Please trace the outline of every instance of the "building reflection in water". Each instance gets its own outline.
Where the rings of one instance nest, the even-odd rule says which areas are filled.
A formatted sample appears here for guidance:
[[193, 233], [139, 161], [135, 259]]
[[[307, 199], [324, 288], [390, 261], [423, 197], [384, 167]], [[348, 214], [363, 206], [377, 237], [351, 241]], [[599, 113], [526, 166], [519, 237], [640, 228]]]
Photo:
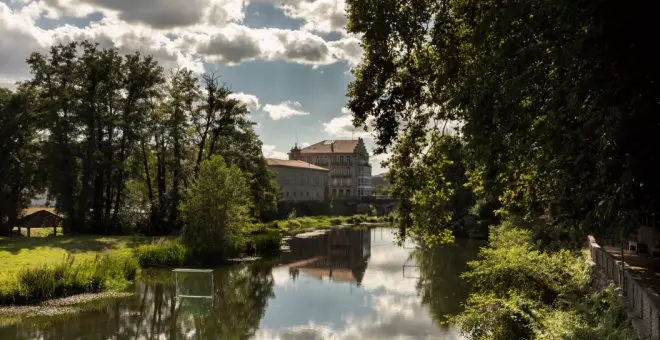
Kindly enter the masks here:
[[371, 235], [369, 229], [352, 229], [347, 228], [331, 230], [326, 232], [314, 232], [300, 235], [288, 240], [288, 251], [281, 252], [280, 265], [288, 267], [290, 276], [293, 280], [297, 279], [301, 272], [319, 279], [337, 282], [348, 282], [360, 285], [366, 269], [371, 249]]

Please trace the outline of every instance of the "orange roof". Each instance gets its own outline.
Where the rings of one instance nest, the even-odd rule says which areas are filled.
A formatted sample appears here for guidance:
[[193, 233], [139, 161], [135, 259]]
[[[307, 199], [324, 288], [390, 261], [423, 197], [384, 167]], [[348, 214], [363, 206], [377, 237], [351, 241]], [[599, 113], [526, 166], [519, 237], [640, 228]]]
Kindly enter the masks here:
[[266, 158], [268, 166], [279, 166], [286, 167], [303, 168], [310, 169], [314, 170], [329, 171], [328, 169], [308, 163], [303, 161], [295, 160], [286, 160], [270, 158]]
[[301, 153], [307, 154], [312, 153], [354, 153], [360, 141], [359, 139], [357, 140], [325, 140], [302, 149], [301, 148]]

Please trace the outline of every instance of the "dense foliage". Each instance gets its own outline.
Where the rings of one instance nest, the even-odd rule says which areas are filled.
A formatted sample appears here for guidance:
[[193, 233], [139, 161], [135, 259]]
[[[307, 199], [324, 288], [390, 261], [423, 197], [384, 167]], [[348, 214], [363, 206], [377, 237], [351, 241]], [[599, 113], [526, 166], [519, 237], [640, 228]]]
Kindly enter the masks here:
[[185, 223], [183, 234], [183, 241], [191, 251], [197, 254], [196, 258], [205, 259], [212, 261], [221, 261], [234, 252], [240, 251], [244, 245], [243, 231], [248, 227], [252, 202], [249, 195], [249, 186], [240, 169], [235, 165], [227, 166], [223, 157], [218, 155], [201, 163], [198, 176], [195, 182], [191, 184], [181, 207]]
[[493, 229], [488, 246], [481, 251], [477, 260], [470, 263], [471, 270], [462, 275], [473, 285], [473, 291], [468, 298], [465, 311], [456, 320], [464, 333], [473, 339], [602, 339], [634, 339], [635, 335], [625, 314], [618, 301], [616, 292], [611, 288], [595, 293], [590, 293], [591, 267], [586, 254], [577, 254], [567, 251], [543, 252], [537, 247], [530, 231], [522, 229], [508, 221]]
[[247, 177], [251, 196], [258, 208], [252, 211], [254, 217], [276, 208], [277, 192], [276, 184], [261, 152], [261, 143], [249, 120], [247, 107], [231, 96], [231, 91], [213, 75], [198, 77], [186, 69], [165, 72], [152, 57], [135, 54], [120, 56], [116, 49], [99, 49], [95, 44], [84, 42], [53, 46], [49, 53], [33, 53], [27, 61], [33, 77], [20, 84], [15, 92], [0, 88], [0, 226], [14, 220], [36, 192], [46, 191], [56, 204], [57, 210], [65, 216], [64, 233], [114, 233], [137, 230], [152, 234], [161, 234], [181, 230], [182, 223], [179, 209], [184, 191], [194, 182], [202, 161], [222, 154], [228, 163], [237, 164]]
[[[497, 210], [503, 216], [543, 217], [552, 226], [580, 237], [587, 231], [622, 233], [644, 214], [658, 211], [660, 190], [659, 163], [650, 160], [657, 158], [660, 139], [660, 117], [657, 113], [660, 90], [657, 39], [647, 38], [654, 21], [651, 4], [624, 6], [613, 0], [583, 1], [542, 1], [400, 0], [394, 1], [348, 0], [349, 32], [361, 34], [365, 57], [354, 71], [356, 78], [349, 86], [349, 108], [354, 112], [356, 124], [374, 122], [379, 150], [385, 151], [395, 144], [391, 165], [405, 175], [389, 178], [393, 185], [415, 184], [419, 177], [405, 174], [426, 171], [428, 153], [433, 153], [435, 134], [449, 134], [449, 126], [457, 126], [456, 133], [464, 143], [470, 185], [481, 201]], [[416, 193], [432, 193], [436, 199], [434, 205], [443, 205], [451, 199], [451, 190], [428, 181], [426, 186], [402, 196], [402, 223], [408, 223], [407, 214], [429, 204], [418, 200]], [[432, 166], [439, 169], [446, 165], [444, 161]]]

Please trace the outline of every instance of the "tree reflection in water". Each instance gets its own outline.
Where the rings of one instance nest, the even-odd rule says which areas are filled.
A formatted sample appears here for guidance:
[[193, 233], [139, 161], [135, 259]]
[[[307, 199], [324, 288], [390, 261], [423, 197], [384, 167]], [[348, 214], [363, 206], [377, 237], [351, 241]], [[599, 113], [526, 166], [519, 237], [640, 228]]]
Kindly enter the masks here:
[[420, 277], [416, 287], [423, 304], [428, 305], [434, 320], [441, 326], [445, 326], [450, 316], [459, 314], [462, 310], [462, 304], [470, 293], [470, 287], [459, 275], [468, 269], [467, 262], [476, 259], [479, 247], [485, 244], [481, 241], [457, 239], [454, 244], [442, 246], [431, 249], [416, 249], [410, 255], [419, 268]]
[[145, 276], [135, 287], [136, 295], [130, 298], [102, 302], [96, 309], [73, 315], [25, 318], [20, 323], [0, 328], [0, 339], [41, 339], [45, 340], [78, 339], [248, 339], [254, 334], [264, 313], [268, 299], [273, 296], [273, 279], [271, 273], [272, 264], [254, 264], [227, 267], [216, 269], [214, 275], [213, 305], [209, 313], [203, 312], [204, 306], [194, 306], [205, 302], [186, 301], [187, 306], [177, 303], [174, 278], [170, 271], [147, 272]]

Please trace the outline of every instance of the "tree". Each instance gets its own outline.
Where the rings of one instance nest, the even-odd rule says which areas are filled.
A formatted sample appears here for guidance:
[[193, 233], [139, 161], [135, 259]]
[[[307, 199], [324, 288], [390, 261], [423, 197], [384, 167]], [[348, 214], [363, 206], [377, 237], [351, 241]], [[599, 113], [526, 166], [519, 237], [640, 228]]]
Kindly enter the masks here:
[[0, 234], [6, 234], [9, 224], [20, 216], [21, 211], [29, 204], [30, 200], [42, 187], [42, 174], [39, 170], [39, 160], [41, 156], [39, 149], [39, 139], [34, 123], [36, 116], [31, 104], [34, 99], [34, 95], [27, 86], [21, 85], [15, 93], [5, 88], [0, 88]]
[[268, 213], [277, 210], [278, 190], [274, 174], [269, 168], [261, 150], [262, 144], [254, 130], [254, 123], [249, 120], [249, 112], [244, 103], [230, 97], [231, 92], [229, 88], [224, 85], [220, 85], [216, 76], [207, 74], [202, 76], [205, 87], [204, 103], [195, 112], [193, 116], [193, 123], [197, 136], [197, 155], [195, 167], [197, 173], [201, 161], [214, 155], [222, 155], [228, 164], [236, 164], [246, 176], [250, 186], [254, 202], [253, 215], [258, 218], [262, 218]]
[[208, 160], [202, 162], [200, 166], [199, 175], [189, 188], [181, 207], [185, 223], [183, 234], [183, 241], [193, 251], [212, 261], [219, 261], [230, 255], [242, 245], [242, 232], [249, 222], [251, 203], [248, 183], [239, 168], [235, 165], [227, 166], [222, 156], [217, 155]]
[[[248, 181], [254, 201], [253, 216], [258, 217], [276, 208], [277, 186], [261, 152], [261, 143], [244, 104], [230, 97], [231, 91], [211, 75], [198, 76], [188, 69], [171, 70], [167, 77], [153, 57], [135, 53], [122, 56], [117, 49], [100, 49], [97, 44], [84, 41], [55, 45], [46, 53], [33, 53], [27, 61], [33, 76], [22, 85], [17, 93], [2, 89], [0, 93], [2, 151], [0, 164], [3, 203], [0, 209], [0, 224], [15, 218], [25, 202], [37, 189], [45, 189], [55, 199], [57, 211], [64, 215], [64, 233], [119, 233], [139, 230], [151, 234], [179, 233], [183, 224], [179, 209], [184, 191], [195, 179], [203, 160], [222, 154], [227, 163], [237, 164]], [[206, 88], [202, 92], [200, 79]]]
[[[495, 204], [501, 216], [522, 216], [531, 220], [540, 216], [579, 238], [588, 231], [602, 232], [633, 224], [641, 214], [660, 211], [660, 180], [657, 175], [660, 165], [647, 160], [657, 158], [656, 146], [660, 140], [660, 118], [656, 113], [660, 71], [655, 61], [660, 54], [654, 41], [644, 38], [653, 20], [650, 6], [622, 6], [614, 1], [510, 1], [505, 4], [495, 1], [368, 1], [348, 0], [349, 31], [361, 35], [365, 50], [362, 62], [354, 71], [356, 78], [349, 86], [349, 105], [358, 126], [374, 120], [380, 153], [394, 146], [400, 166], [421, 162], [432, 134], [441, 131], [446, 121], [460, 121], [458, 133], [465, 144], [469, 182], [479, 198]], [[401, 197], [403, 212], [411, 212], [414, 206], [408, 197]], [[415, 184], [416, 175], [401, 170], [405, 175], [397, 180]]]

